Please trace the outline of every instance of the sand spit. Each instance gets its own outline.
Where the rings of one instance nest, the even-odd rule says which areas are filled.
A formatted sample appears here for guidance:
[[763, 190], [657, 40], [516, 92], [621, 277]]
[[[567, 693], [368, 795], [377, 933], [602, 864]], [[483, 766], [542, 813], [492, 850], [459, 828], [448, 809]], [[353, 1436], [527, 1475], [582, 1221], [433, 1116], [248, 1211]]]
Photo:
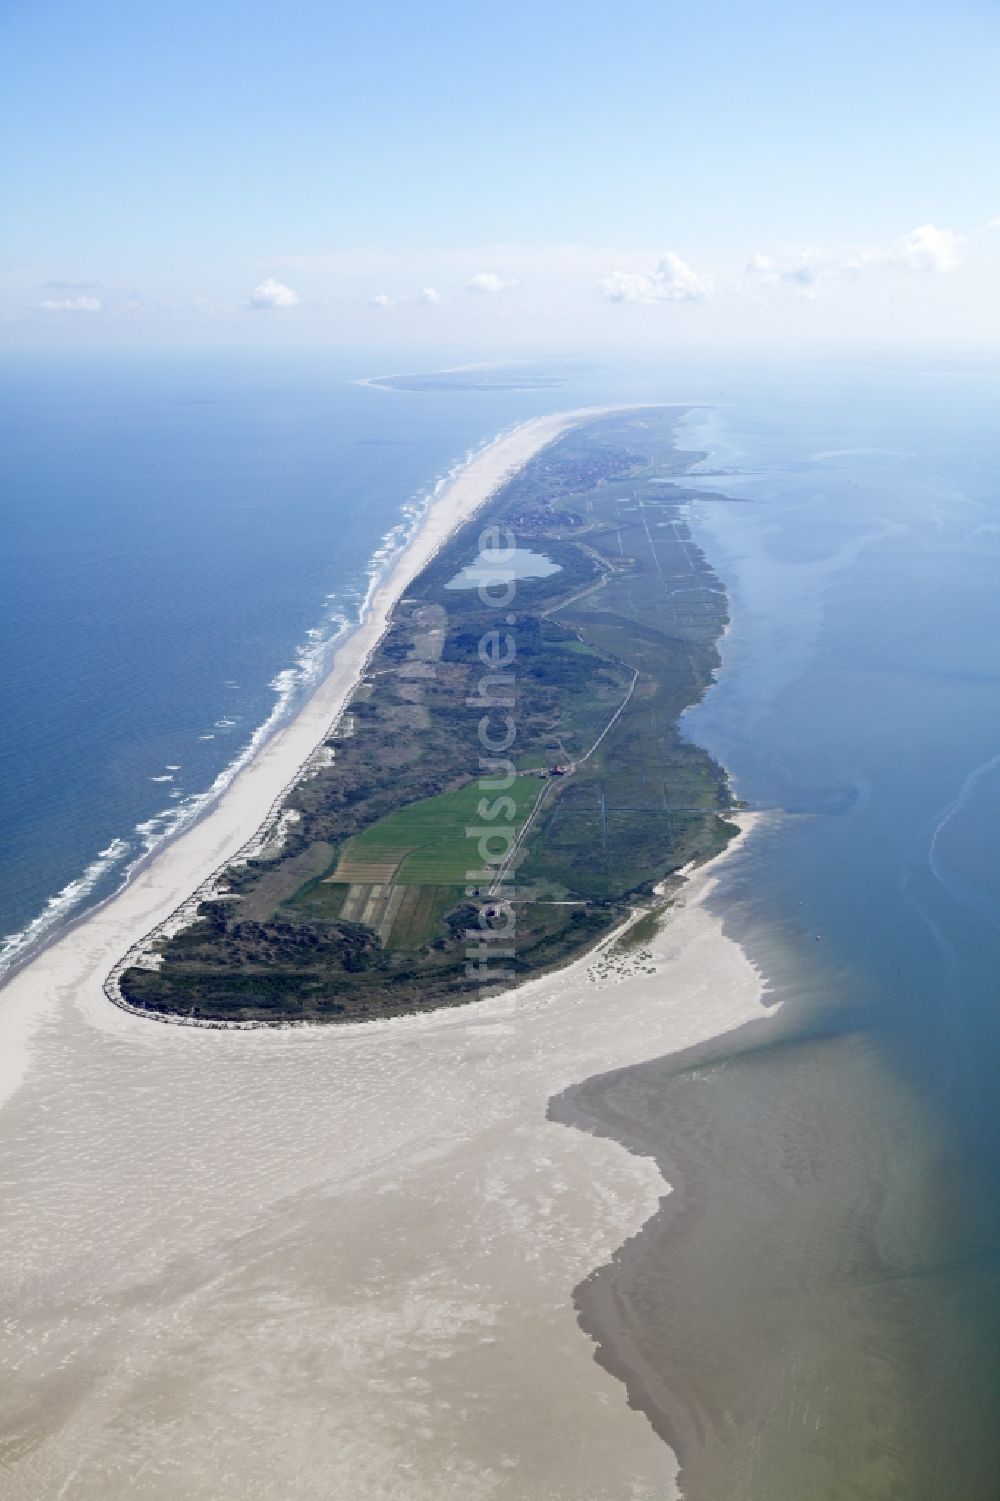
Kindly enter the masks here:
[[430, 1016], [345, 1028], [234, 1033], [150, 1026], [102, 1001], [99, 970], [66, 978], [50, 993], [48, 1023], [34, 1034], [28, 1076], [1, 1116], [0, 1171], [5, 1183], [3, 1431], [12, 1438], [0, 1465], [3, 1501], [105, 1501], [110, 1495], [213, 1501], [223, 1498], [509, 1498], [515, 1501], [612, 1501], [673, 1495], [674, 1456], [595, 1358], [573, 1306], [572, 1290], [657, 1211], [666, 1186], [653, 1161], [546, 1119], [549, 1098], [592, 1074], [665, 1054], [762, 1014], [759, 977], [703, 903], [713, 879], [708, 867], [691, 878], [647, 959], [591, 957], [505, 997]]
[[477, 456], [442, 496], [314, 698], [241, 775], [209, 816], [158, 856], [127, 889], [16, 975], [0, 996], [0, 1050], [9, 1096], [0, 1117], [0, 1173], [5, 1185], [0, 1485], [2, 1501], [107, 1501], [107, 1497], [324, 1501], [477, 1501], [645, 1501], [674, 1494], [672, 1454], [599, 1364], [578, 1325], [571, 1290], [656, 1212], [666, 1185], [654, 1162], [546, 1119], [550, 1097], [595, 1074], [682, 1049], [762, 1014], [760, 978], [703, 902], [714, 881], [711, 865], [689, 878], [665, 927], [641, 955], [597, 953], [506, 996], [424, 1017], [350, 1027], [226, 1031], [153, 1025], [107, 1004], [101, 986], [111, 966], [244, 843], [336, 717], [397, 595], [442, 539], [509, 471], [582, 414], [564, 414], [524, 425]]

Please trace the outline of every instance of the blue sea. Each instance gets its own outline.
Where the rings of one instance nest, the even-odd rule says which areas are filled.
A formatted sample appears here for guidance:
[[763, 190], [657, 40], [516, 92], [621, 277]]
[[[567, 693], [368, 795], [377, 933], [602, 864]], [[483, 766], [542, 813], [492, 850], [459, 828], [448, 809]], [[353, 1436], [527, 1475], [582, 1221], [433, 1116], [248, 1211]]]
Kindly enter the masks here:
[[372, 579], [406, 536], [434, 487], [472, 449], [523, 415], [524, 399], [425, 399], [358, 386], [366, 367], [318, 358], [171, 355], [10, 359], [0, 368], [3, 520], [0, 596], [0, 661], [3, 859], [0, 863], [0, 973], [117, 885], [134, 863], [203, 809], [259, 741], [316, 681], [339, 634], [356, 620]]
[[[410, 393], [361, 387], [372, 357], [286, 352], [8, 355], [2, 366], [2, 654], [0, 927], [8, 966], [116, 888], [132, 865], [201, 810], [265, 734], [309, 690], [378, 574], [448, 470], [499, 430], [536, 413], [608, 400], [691, 401], [683, 441], [701, 454], [699, 486], [748, 503], [698, 502], [694, 532], [729, 589], [732, 617], [718, 681], [686, 725], [730, 770], [737, 793], [770, 817], [716, 898], [771, 980], [781, 1038], [764, 1059], [736, 1052], [728, 1076], [746, 1122], [782, 1068], [785, 1085], [803, 1067], [784, 1125], [850, 1113], [858, 1170], [824, 1236], [865, 1234], [880, 1250], [865, 1311], [829, 1319], [823, 1338], [864, 1383], [873, 1340], [894, 1372], [885, 1420], [886, 1444], [919, 1450], [924, 1480], [900, 1492], [854, 1472], [850, 1434], [842, 1433], [840, 1489], [799, 1490], [795, 1464], [773, 1466], [779, 1489], [738, 1491], [765, 1501], [813, 1495], [985, 1498], [994, 1494], [1000, 1114], [995, 1066], [1000, 1035], [1000, 878], [996, 856], [1000, 787], [1000, 513], [999, 368], [964, 357], [804, 356], [791, 365], [741, 354], [592, 359], [555, 389]], [[457, 359], [411, 352], [383, 356], [385, 369], [433, 369]], [[815, 1356], [817, 1390], [834, 1366]], [[803, 1442], [776, 1425], [775, 1445]]]
[[700, 1486], [691, 1467], [690, 1497], [833, 1498], [984, 1501], [995, 1496], [1000, 1453], [995, 1418], [1000, 1390], [1000, 783], [1000, 370], [958, 360], [896, 362], [886, 359], [767, 370], [718, 409], [693, 414], [685, 429], [691, 446], [708, 452], [706, 486], [748, 504], [699, 503], [694, 531], [728, 587], [732, 617], [717, 684], [686, 720], [687, 730], [729, 768], [737, 794], [766, 813], [760, 835], [724, 875], [713, 903], [762, 969], [778, 1011], [771, 1026], [721, 1047], [714, 1089], [696, 1101], [727, 1167], [714, 1191], [728, 1195], [727, 1230], [744, 1251], [742, 1277], [716, 1276], [711, 1287], [723, 1349], [753, 1348], [749, 1426], [761, 1439]]

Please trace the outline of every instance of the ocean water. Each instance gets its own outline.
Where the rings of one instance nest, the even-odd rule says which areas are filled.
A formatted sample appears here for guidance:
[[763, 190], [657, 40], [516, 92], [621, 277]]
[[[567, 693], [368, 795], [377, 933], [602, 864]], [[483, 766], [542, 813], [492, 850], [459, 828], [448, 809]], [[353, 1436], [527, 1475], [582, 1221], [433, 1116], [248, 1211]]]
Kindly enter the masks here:
[[3, 859], [0, 863], [0, 973], [116, 887], [134, 863], [200, 810], [265, 734], [316, 680], [340, 631], [356, 620], [372, 578], [404, 536], [437, 482], [471, 449], [545, 402], [509, 392], [467, 400], [370, 390], [353, 383], [365, 364], [316, 358], [242, 355], [9, 358], [0, 368], [2, 545], [0, 552], [0, 666]]
[[693, 444], [713, 452], [704, 465], [740, 471], [707, 483], [753, 501], [747, 507], [700, 506], [698, 530], [728, 586], [734, 615], [718, 684], [688, 719], [688, 728], [729, 766], [738, 794], [786, 814], [768, 844], [780, 853], [768, 866], [766, 902], [864, 978], [862, 991], [846, 1013], [841, 995], [816, 1020], [816, 1027], [869, 1029], [960, 1134], [964, 1151], [994, 1175], [1000, 1155], [1000, 1101], [984, 1059], [1000, 1044], [1000, 862], [995, 851], [1000, 790], [1000, 433], [997, 423], [998, 372], [872, 369], [801, 385], [795, 397], [763, 391], [736, 411], [696, 415], [686, 426]]
[[679, 1455], [687, 1501], [941, 1501], [991, 1501], [997, 1495], [1000, 1322], [1000, 874], [996, 846], [1000, 775], [1000, 440], [996, 420], [1000, 373], [978, 363], [823, 360], [789, 370], [732, 368], [724, 400], [685, 419], [681, 443], [706, 456], [694, 469], [713, 496], [692, 506], [693, 532], [728, 588], [732, 617], [716, 682], [684, 724], [729, 769], [737, 794], [765, 816], [746, 849], [723, 866], [712, 903], [766, 978], [768, 1017], [688, 1052], [595, 1077], [554, 1104], [556, 1120], [593, 1122], [640, 1154], [655, 1157], [676, 1192], [616, 1256], [576, 1290], [577, 1309], [600, 1357]]
[[[724, 879], [716, 898], [783, 1004], [764, 1031], [725, 1043], [694, 1083], [671, 1066], [650, 1075], [660, 1128], [693, 1143], [717, 1142], [713, 1244], [742, 1254], [706, 1257], [696, 1229], [666, 1226], [652, 1262], [669, 1334], [663, 1356], [721, 1402], [734, 1379], [764, 1405], [743, 1414], [751, 1448], [722, 1427], [691, 1460], [690, 1497], [793, 1501], [809, 1497], [985, 1498], [995, 1495], [996, 1326], [1000, 1188], [998, 917], [1000, 461], [997, 370], [952, 359], [917, 363], [817, 358], [784, 368], [747, 357], [671, 357], [583, 370], [559, 391], [383, 392], [352, 383], [372, 371], [370, 356], [172, 354], [8, 358], [2, 369], [2, 642], [0, 927], [9, 962], [116, 887], [131, 864], [198, 810], [277, 716], [291, 709], [361, 606], [372, 577], [449, 467], [505, 426], [535, 413], [606, 400], [694, 401], [684, 440], [703, 453], [701, 486], [750, 503], [699, 502], [695, 534], [729, 589], [733, 620], [718, 681], [686, 725], [731, 771], [738, 794], [771, 814], [766, 828]], [[411, 353], [384, 358], [387, 370], [456, 363]]]
[[[715, 903], [768, 977], [776, 1017], [685, 1067], [658, 1072], [660, 1146], [666, 1130], [694, 1183], [709, 1140], [722, 1171], [702, 1192], [703, 1224], [665, 1225], [656, 1255], [675, 1255], [664, 1319], [678, 1367], [687, 1359], [733, 1416], [731, 1429], [691, 1454], [686, 1493], [692, 1498], [987, 1498], [996, 1495], [1000, 1330], [1000, 863], [996, 858], [1000, 788], [1000, 435], [996, 422], [999, 372], [953, 364], [910, 368], [874, 363], [803, 369], [794, 383], [771, 372], [725, 407], [691, 414], [686, 442], [706, 452], [707, 486], [751, 503], [698, 505], [695, 532], [729, 589], [733, 620], [717, 685], [687, 718], [687, 729], [729, 768], [738, 794], [770, 814], [763, 833], [723, 877]], [[711, 1307], [714, 1346], [684, 1318], [696, 1288], [698, 1308]], [[738, 1269], [712, 1251], [724, 1239], [743, 1248]]]

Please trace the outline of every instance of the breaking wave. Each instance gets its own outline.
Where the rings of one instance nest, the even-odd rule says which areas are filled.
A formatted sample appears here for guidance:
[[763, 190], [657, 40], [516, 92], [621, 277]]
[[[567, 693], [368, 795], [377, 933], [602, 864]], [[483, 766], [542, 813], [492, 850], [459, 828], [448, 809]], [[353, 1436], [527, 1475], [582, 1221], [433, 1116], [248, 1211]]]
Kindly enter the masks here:
[[[278, 672], [268, 685], [275, 696], [271, 711], [204, 790], [186, 794], [172, 787], [169, 805], [136, 824], [129, 834], [116, 837], [91, 860], [82, 873], [64, 885], [24, 927], [0, 940], [0, 979], [93, 908], [114, 896], [157, 849], [195, 823], [219, 798], [280, 725], [288, 719], [328, 672], [338, 644], [361, 623], [381, 581], [412, 539], [431, 504], [456, 475], [490, 440], [485, 440], [442, 474], [430, 489], [418, 493], [403, 505], [399, 521], [385, 533], [371, 556], [360, 584], [326, 596], [322, 623], [310, 628], [295, 654], [295, 662]], [[236, 728], [239, 721], [223, 713], [211, 728], [195, 737], [200, 741], [211, 741]], [[153, 783], [172, 784], [177, 766], [149, 777]]]

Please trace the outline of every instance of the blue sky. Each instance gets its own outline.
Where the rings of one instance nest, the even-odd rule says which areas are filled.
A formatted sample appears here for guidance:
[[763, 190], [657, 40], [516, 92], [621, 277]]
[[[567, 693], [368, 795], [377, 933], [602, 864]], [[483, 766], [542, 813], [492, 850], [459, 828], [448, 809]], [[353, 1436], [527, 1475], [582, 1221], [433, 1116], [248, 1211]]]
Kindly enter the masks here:
[[399, 340], [472, 334], [501, 342], [847, 335], [985, 339], [997, 330], [1000, 200], [996, 163], [1000, 6], [971, 0], [814, 4], [540, 3], [349, 6], [335, 3], [68, 3], [7, 0], [0, 11], [4, 232], [0, 295], [5, 334], [16, 339]]

